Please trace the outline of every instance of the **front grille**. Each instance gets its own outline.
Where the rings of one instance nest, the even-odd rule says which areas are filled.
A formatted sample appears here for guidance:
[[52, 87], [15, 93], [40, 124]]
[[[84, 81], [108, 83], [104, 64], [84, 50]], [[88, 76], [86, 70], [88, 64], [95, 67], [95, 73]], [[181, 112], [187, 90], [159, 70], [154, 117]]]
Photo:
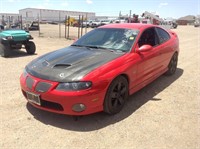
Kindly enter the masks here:
[[27, 77], [26, 82], [26, 86], [30, 89], [32, 89], [34, 82], [34, 81], [31, 77]]
[[39, 82], [36, 86], [35, 90], [38, 92], [47, 92], [50, 88], [52, 85], [52, 84], [45, 82]]
[[41, 105], [42, 107], [50, 109], [59, 111], [63, 111], [64, 110], [62, 106], [60, 104], [53, 102], [48, 101], [41, 99]]
[[[44, 100], [40, 98], [41, 106], [42, 107], [49, 109], [55, 110], [58, 111], [64, 111], [63, 107], [61, 107], [63, 106], [57, 103]], [[27, 98], [27, 95], [25, 91], [23, 89], [22, 92], [25, 98]]]

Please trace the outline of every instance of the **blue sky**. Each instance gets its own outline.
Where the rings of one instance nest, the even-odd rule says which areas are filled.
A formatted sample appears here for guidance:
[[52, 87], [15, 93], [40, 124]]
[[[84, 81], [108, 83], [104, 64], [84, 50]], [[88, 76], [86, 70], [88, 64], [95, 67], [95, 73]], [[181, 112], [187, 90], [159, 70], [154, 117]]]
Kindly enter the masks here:
[[51, 9], [64, 10], [94, 12], [99, 16], [105, 15], [110, 16], [117, 16], [121, 10], [123, 15], [128, 14], [131, 9], [132, 11], [132, 15], [133, 13], [141, 15], [143, 11], [156, 12], [160, 17], [164, 18], [168, 17], [179, 18], [186, 15], [195, 15], [200, 14], [200, 0], [0, 0], [0, 13], [4, 12], [9, 13], [18, 13], [19, 8], [20, 9], [27, 8], [34, 8]]

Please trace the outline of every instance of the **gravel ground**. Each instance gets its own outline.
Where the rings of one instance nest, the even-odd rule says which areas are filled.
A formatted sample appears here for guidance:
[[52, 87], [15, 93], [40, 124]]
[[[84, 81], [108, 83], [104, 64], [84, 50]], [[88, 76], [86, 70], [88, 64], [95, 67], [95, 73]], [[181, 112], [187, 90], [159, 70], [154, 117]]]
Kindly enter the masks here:
[[137, 148], [178, 149], [200, 149], [200, 102], [199, 98], [200, 58], [200, 28], [195, 28], [192, 26], [179, 26], [174, 30], [179, 35], [180, 43], [180, 51], [178, 67], [176, 74], [170, 77], [162, 76], [148, 86], [131, 96], [124, 109], [118, 114], [113, 116], [109, 116], [103, 113], [99, 113], [82, 117], [78, 121], [74, 121], [70, 116], [54, 114], [36, 109], [27, 103], [20, 90], [19, 78], [26, 64], [37, 57], [43, 54], [68, 45], [74, 41], [56, 38], [37, 37], [37, 33], [33, 33], [35, 43], [37, 47], [37, 54], [32, 56], [27, 56], [23, 50], [14, 52], [10, 58], [4, 58], [0, 57], [0, 65], [1, 87], [0, 99], [1, 103], [0, 107], [1, 119], [0, 148], [5, 149], [31, 149], [35, 148], [39, 149], [54, 148], [58, 149], [92, 148], [90, 149], [99, 148], [128, 148]]

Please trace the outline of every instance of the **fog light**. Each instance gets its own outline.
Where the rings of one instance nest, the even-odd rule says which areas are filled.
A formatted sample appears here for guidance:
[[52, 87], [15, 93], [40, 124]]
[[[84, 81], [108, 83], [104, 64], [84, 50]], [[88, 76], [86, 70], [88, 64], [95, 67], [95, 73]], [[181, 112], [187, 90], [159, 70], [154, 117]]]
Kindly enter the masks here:
[[85, 105], [80, 103], [81, 104], [76, 104], [72, 106], [72, 110], [76, 112], [81, 112], [85, 110], [86, 108], [86, 106]]

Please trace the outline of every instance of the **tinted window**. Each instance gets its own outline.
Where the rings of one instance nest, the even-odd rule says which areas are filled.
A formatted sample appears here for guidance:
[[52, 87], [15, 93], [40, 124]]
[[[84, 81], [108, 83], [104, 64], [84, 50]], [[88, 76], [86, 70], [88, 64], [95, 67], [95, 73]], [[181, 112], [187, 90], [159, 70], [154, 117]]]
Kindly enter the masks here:
[[74, 45], [89, 46], [96, 46], [109, 49], [116, 50], [116, 51], [118, 50], [126, 52], [130, 50], [134, 42], [139, 31], [137, 30], [128, 29], [110, 28], [101, 28], [93, 30], [86, 34], [82, 37], [76, 42], [75, 41]]
[[140, 48], [142, 45], [147, 45], [156, 46], [158, 43], [157, 34], [156, 36], [155, 29], [153, 28], [149, 28], [151, 29], [146, 29], [142, 34], [140, 38], [138, 44]]
[[166, 41], [170, 39], [170, 35], [164, 30], [160, 28], [156, 28], [158, 36], [160, 43], [164, 43]]

